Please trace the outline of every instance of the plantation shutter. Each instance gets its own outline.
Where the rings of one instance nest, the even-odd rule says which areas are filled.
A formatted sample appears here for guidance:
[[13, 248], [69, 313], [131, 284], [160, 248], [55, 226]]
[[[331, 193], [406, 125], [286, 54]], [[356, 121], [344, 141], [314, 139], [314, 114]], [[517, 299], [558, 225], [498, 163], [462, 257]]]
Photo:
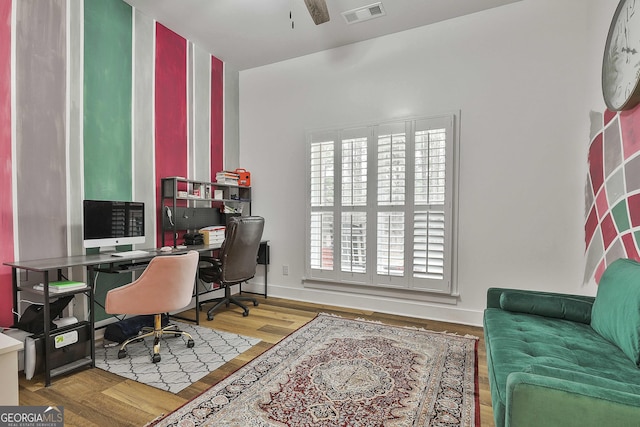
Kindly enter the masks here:
[[454, 114], [440, 117], [404, 120], [363, 127], [309, 133], [309, 173], [307, 273], [309, 279], [323, 279], [347, 284], [397, 288], [442, 293], [451, 292], [454, 177]]
[[452, 199], [453, 195], [452, 175], [453, 169], [453, 119], [448, 117], [437, 119], [416, 120], [414, 132], [414, 191], [413, 238], [413, 257], [411, 269], [414, 287], [438, 291], [450, 290], [451, 270]]
[[367, 273], [368, 251], [368, 220], [369, 216], [368, 207], [368, 173], [369, 169], [368, 148], [371, 131], [366, 127], [346, 129], [341, 131], [341, 151], [339, 160], [341, 164], [341, 203], [339, 208], [340, 214], [340, 268], [338, 274], [339, 280], [356, 283], [366, 283], [368, 279]]
[[310, 209], [308, 213], [309, 221], [308, 250], [309, 268], [316, 272], [311, 276], [330, 278], [334, 278], [334, 261], [335, 257], [334, 246], [334, 220], [335, 186], [334, 168], [335, 158], [335, 134], [319, 134], [311, 143], [309, 149], [309, 169]]

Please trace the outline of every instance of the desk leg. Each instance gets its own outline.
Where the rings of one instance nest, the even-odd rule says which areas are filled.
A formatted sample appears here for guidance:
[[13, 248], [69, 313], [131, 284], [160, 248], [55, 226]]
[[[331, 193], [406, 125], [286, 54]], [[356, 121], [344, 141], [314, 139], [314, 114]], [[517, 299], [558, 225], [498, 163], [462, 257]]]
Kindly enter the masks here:
[[195, 305], [195, 314], [196, 322], [195, 320], [196, 325], [199, 325], [199, 315], [200, 311], [199, 300], [199, 294], [200, 294], [198, 289], [199, 277], [199, 273], [197, 269], [196, 274], [196, 276], [194, 285], [195, 293], [195, 300], [196, 298]]
[[89, 287], [88, 298], [88, 305], [89, 317], [91, 336], [90, 343], [91, 341], [91, 367], [95, 368], [95, 313], [94, 305], [95, 301], [93, 285], [93, 279], [94, 275], [93, 266], [87, 266], [87, 275]]
[[17, 323], [19, 319], [18, 310], [19, 312], [18, 303], [18, 275], [16, 267], [12, 267], [12, 275], [13, 297], [13, 314], [14, 324], [18, 324]]
[[50, 359], [50, 344], [51, 340], [50, 335], [50, 308], [49, 285], [49, 271], [44, 271], [44, 287], [43, 291], [44, 295], [44, 304], [43, 308], [44, 324], [44, 334], [43, 338], [44, 356], [45, 387], [49, 387], [51, 384]]

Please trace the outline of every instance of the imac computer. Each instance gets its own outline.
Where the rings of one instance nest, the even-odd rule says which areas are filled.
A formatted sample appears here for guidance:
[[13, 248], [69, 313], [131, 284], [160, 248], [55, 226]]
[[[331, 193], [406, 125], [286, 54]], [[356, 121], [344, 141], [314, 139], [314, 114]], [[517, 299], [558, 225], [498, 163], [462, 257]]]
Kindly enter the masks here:
[[144, 203], [138, 202], [94, 200], [83, 200], [83, 247], [88, 248], [100, 248], [141, 243], [145, 243], [145, 226]]

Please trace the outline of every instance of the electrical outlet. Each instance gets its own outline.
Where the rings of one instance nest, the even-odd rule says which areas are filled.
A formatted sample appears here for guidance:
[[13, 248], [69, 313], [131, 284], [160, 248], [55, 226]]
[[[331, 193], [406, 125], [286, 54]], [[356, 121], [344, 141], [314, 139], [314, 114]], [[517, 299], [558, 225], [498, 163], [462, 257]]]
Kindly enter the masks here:
[[287, 265], [283, 265], [282, 268], [282, 274], [285, 276], [289, 274], [289, 266]]

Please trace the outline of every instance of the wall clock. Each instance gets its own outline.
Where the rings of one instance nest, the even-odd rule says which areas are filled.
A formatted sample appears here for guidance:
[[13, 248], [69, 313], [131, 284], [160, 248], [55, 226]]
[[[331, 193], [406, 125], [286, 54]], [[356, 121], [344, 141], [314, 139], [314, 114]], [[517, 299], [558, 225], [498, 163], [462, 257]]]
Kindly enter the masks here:
[[627, 110], [632, 108], [640, 102], [640, 88], [638, 83], [640, 79], [640, 0], [621, 0], [617, 7], [610, 26], [605, 47], [602, 71], [602, 87], [604, 99], [608, 108], [613, 111]]

